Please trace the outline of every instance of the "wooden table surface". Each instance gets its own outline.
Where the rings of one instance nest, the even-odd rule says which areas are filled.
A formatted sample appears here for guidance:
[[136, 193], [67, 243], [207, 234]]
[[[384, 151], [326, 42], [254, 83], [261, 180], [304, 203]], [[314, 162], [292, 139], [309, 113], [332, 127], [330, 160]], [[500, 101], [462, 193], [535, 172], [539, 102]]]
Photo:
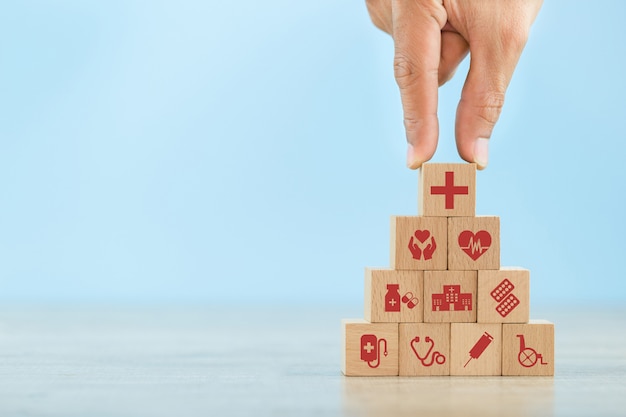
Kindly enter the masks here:
[[5, 307], [0, 310], [0, 416], [171, 416], [288, 415], [415, 416], [419, 415], [508, 416], [626, 416], [626, 308], [602, 309], [578, 306], [544, 309], [533, 308], [532, 318], [547, 318], [556, 323], [556, 377], [516, 377], [346, 378], [340, 374], [340, 318], [363, 317], [360, 309], [265, 307], [161, 307]]

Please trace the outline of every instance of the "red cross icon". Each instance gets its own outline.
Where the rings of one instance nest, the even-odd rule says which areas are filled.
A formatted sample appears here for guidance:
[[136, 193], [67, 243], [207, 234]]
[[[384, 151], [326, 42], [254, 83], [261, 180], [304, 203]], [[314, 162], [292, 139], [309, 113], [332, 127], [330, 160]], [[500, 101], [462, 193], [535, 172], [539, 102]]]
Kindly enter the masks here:
[[431, 186], [431, 195], [445, 195], [445, 209], [454, 209], [454, 196], [458, 194], [461, 195], [465, 195], [469, 194], [469, 190], [468, 186], [454, 186], [454, 172], [450, 171], [445, 171], [445, 186]]

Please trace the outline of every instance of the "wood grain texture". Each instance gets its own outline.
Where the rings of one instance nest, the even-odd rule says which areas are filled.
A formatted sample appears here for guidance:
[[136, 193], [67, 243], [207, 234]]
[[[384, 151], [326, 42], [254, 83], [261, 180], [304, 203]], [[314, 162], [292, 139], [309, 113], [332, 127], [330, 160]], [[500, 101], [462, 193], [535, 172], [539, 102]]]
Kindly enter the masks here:
[[[496, 216], [477, 216], [475, 217], [452, 217], [448, 219], [448, 270], [496, 270], [500, 268], [500, 218]], [[485, 242], [485, 238], [488, 233], [491, 241], [487, 246]]]
[[446, 375], [450, 374], [450, 323], [401, 323], [399, 326], [399, 376], [425, 376]]
[[502, 375], [549, 376], [554, 375], [554, 324], [545, 320], [532, 320], [526, 324], [503, 324], [502, 337], [503, 337], [502, 370]]
[[447, 219], [443, 217], [397, 216], [391, 216], [390, 265], [392, 269], [405, 270], [447, 270]]
[[476, 164], [425, 163], [419, 170], [418, 187], [418, 214], [422, 216], [437, 216], [442, 217], [465, 216], [474, 216], [476, 203]]
[[530, 271], [519, 267], [509, 267], [498, 270], [478, 270], [478, 279], [477, 323], [528, 323], [530, 315]]
[[423, 322], [423, 271], [400, 271], [389, 269], [383, 269], [365, 268], [364, 301], [364, 318], [370, 322]]
[[[370, 323], [360, 319], [343, 319], [342, 324], [342, 354], [341, 369], [344, 375], [349, 376], [398, 376], [398, 323]], [[376, 357], [371, 360], [362, 360], [363, 350]], [[363, 343], [364, 337], [371, 338], [371, 342]]]
[[[480, 323], [451, 323], [451, 356], [450, 375], [457, 375], [492, 376], [502, 374], [502, 324]], [[486, 346], [480, 355], [470, 355], [470, 352], [478, 349], [476, 345], [490, 340], [490, 342], [485, 344]]]
[[[424, 271], [424, 322], [476, 322], [477, 313], [476, 306], [477, 280], [477, 271]], [[471, 305], [466, 305], [463, 301], [463, 297], [471, 301]], [[444, 304], [438, 307], [438, 301]]]
[[620, 305], [568, 304], [551, 305], [533, 303], [532, 316], [548, 318], [555, 323], [555, 377], [407, 377], [345, 378], [340, 371], [341, 345], [340, 319], [362, 316], [362, 306], [358, 300], [352, 304], [344, 301], [339, 306], [249, 305], [224, 303], [220, 305], [191, 304], [46, 306], [42, 305], [0, 305], [0, 415], [62, 417], [98, 416], [117, 417], [165, 417], [175, 415], [190, 417], [225, 416], [348, 416], [352, 417], [381, 416], [548, 417], [623, 416], [626, 406], [626, 331], [626, 308]]

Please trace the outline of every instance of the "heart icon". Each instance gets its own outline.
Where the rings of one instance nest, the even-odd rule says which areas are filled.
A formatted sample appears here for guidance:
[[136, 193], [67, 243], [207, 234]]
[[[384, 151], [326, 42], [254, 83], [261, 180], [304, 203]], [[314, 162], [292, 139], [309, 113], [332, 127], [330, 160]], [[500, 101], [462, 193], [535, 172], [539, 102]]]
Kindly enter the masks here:
[[430, 235], [430, 232], [427, 230], [416, 230], [414, 234], [415, 237], [423, 244]]
[[459, 235], [458, 240], [459, 245], [463, 251], [475, 261], [484, 253], [489, 249], [492, 240], [490, 235], [486, 230], [481, 230], [474, 234], [474, 233], [468, 230], [465, 230]]

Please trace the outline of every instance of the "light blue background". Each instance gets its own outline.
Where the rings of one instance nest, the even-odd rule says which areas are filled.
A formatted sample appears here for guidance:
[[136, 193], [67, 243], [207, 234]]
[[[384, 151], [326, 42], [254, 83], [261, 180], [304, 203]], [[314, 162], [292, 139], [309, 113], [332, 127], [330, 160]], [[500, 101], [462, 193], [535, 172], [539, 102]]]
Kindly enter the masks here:
[[[362, 1], [107, 1], [6, 1], [0, 10], [0, 300], [4, 302], [156, 302], [362, 304], [364, 267], [389, 265], [389, 215], [416, 213], [416, 173], [404, 168], [405, 147], [400, 102], [392, 71], [392, 41], [371, 25]], [[617, 303], [626, 301], [625, 153], [626, 83], [626, 2], [546, 1], [509, 89], [505, 109], [493, 135], [490, 168], [478, 175], [477, 213], [502, 216], [502, 264], [530, 268], [533, 303]], [[453, 141], [454, 114], [467, 65], [465, 61], [454, 80], [440, 90], [441, 141], [434, 162], [459, 161]]]

